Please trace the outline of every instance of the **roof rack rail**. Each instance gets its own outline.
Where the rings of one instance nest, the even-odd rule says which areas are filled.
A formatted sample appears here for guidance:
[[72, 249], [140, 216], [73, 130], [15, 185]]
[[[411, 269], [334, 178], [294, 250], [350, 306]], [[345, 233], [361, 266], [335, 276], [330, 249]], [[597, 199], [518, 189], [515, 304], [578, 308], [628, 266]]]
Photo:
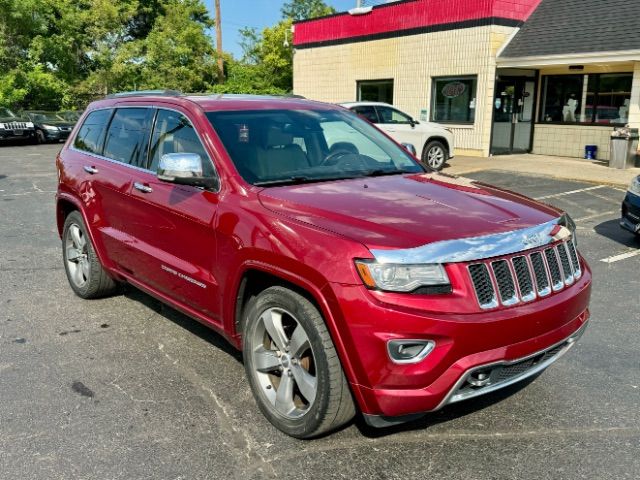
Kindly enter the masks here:
[[172, 97], [181, 96], [182, 92], [175, 90], [168, 90], [146, 90], [134, 91], [120, 92], [112, 94], [107, 95], [105, 98], [109, 99], [116, 98], [130, 97], [141, 96], [168, 96]]

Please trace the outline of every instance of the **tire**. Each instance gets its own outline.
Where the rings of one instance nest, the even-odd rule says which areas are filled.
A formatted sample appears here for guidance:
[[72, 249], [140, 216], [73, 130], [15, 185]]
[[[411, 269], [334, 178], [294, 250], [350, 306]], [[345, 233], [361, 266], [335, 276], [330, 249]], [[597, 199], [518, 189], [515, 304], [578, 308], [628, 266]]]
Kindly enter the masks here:
[[448, 149], [443, 142], [436, 140], [428, 142], [423, 150], [422, 161], [425, 165], [434, 170], [441, 171], [449, 155]]
[[253, 394], [262, 413], [276, 428], [293, 437], [304, 439], [318, 436], [336, 429], [350, 421], [355, 416], [355, 408], [349, 387], [334, 346], [321, 314], [311, 302], [302, 296], [284, 287], [275, 286], [266, 289], [248, 303], [243, 316], [243, 354], [245, 369]]
[[44, 133], [40, 130], [36, 130], [35, 141], [36, 144], [43, 144], [47, 143], [46, 140]]
[[65, 220], [62, 239], [63, 261], [69, 283], [75, 294], [84, 299], [90, 299], [99, 298], [111, 295], [117, 291], [118, 284], [107, 274], [98, 259], [81, 215], [78, 211], [72, 211]]

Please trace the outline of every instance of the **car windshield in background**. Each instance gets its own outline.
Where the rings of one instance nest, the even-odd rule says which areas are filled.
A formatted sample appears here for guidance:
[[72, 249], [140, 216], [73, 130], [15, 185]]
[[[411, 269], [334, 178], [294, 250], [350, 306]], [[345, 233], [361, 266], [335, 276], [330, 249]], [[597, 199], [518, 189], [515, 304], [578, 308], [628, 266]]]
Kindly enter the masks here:
[[423, 168], [406, 152], [368, 123], [350, 112], [333, 110], [258, 110], [254, 111], [234, 111], [208, 112], [207, 116], [218, 134], [238, 171], [247, 182], [256, 185], [270, 186], [372, 176], [423, 172]]
[[6, 108], [0, 108], [0, 117], [16, 117], [16, 115], [10, 110]]
[[36, 123], [57, 122], [64, 121], [64, 119], [58, 114], [54, 112], [26, 112], [30, 119]]

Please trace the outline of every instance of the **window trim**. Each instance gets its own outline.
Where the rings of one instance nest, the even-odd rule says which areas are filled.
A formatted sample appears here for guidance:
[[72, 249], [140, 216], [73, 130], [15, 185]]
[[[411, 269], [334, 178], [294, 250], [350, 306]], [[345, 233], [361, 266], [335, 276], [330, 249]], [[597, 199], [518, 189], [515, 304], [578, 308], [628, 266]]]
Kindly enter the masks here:
[[476, 83], [475, 88], [475, 93], [476, 105], [478, 98], [478, 92], [479, 74], [475, 73], [471, 74], [451, 75], [435, 76], [431, 77], [431, 96], [429, 120], [430, 122], [447, 125], [475, 126], [477, 120], [478, 120], [476, 112], [474, 115], [474, 121], [444, 120], [437, 120], [433, 117], [436, 110], [437, 94], [435, 94], [436, 82], [439, 80], [443, 80], [447, 79], [451, 81], [460, 80], [475, 80]]
[[[371, 102], [366, 100], [361, 100], [360, 92], [360, 88], [362, 84], [372, 84], [379, 83], [390, 82], [392, 86], [392, 97], [391, 99], [392, 103], [389, 105], [393, 105], [393, 102], [395, 99], [395, 78], [384, 78], [382, 79], [358, 80], [356, 80], [356, 93], [355, 97], [357, 102]], [[385, 101], [380, 103], [386, 103]]]
[[[599, 73], [583, 73], [585, 74], [575, 73], [540, 75], [540, 107], [534, 123], [537, 125], [575, 126], [610, 128], [616, 128], [623, 127], [629, 122], [623, 123], [599, 123], [594, 121], [597, 113], [600, 91], [600, 77], [603, 75], [631, 75], [633, 85], [633, 72], [601, 72]], [[544, 121], [544, 114], [546, 106], [546, 99], [544, 95], [546, 85], [545, 83], [549, 77], [582, 76], [586, 76], [584, 75], [597, 77], [596, 84], [596, 92], [594, 92], [594, 104], [590, 122], [580, 122]]]
[[[138, 171], [150, 174], [157, 179], [157, 174], [151, 170], [111, 159], [102, 155], [81, 150], [75, 147], [75, 141], [80, 130], [79, 128], [73, 140], [70, 144], [69, 149], [77, 153], [86, 155], [118, 165]], [[208, 192], [219, 194], [222, 188], [222, 179], [220, 175], [214, 159], [206, 145], [202, 140], [202, 136], [194, 126], [194, 130], [200, 142], [208, 156], [213, 168], [215, 177], [218, 179], [218, 188], [214, 190], [207, 190]], [[185, 112], [171, 107], [151, 105], [132, 105], [128, 108], [148, 108], [156, 110], [153, 120], [153, 126], [151, 133], [152, 135], [155, 127], [155, 122], [157, 115], [157, 110], [161, 109], [172, 111], [185, 116], [193, 126], [193, 121]], [[111, 116], [107, 125], [107, 132], [115, 111], [118, 107], [125, 108], [124, 106], [116, 105], [109, 106], [88, 110], [83, 118], [83, 124], [89, 114], [97, 111], [108, 110], [112, 110]], [[147, 150], [147, 159], [146, 166], [149, 166], [149, 153]], [[192, 187], [203, 191], [204, 187]], [[151, 134], [149, 137], [149, 145], [151, 141]], [[103, 139], [102, 152], [104, 148], [104, 141]]]

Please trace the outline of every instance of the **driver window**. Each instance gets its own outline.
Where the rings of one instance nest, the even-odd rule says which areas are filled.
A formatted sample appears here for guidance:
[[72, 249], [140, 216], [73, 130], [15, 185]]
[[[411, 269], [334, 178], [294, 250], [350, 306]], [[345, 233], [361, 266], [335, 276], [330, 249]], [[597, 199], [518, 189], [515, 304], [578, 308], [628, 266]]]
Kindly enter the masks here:
[[369, 138], [356, 130], [345, 122], [339, 121], [335, 122], [324, 122], [321, 124], [325, 138], [330, 154], [340, 151], [363, 155], [370, 157], [380, 162], [390, 162], [391, 158]]
[[413, 121], [410, 117], [392, 108], [388, 107], [376, 107], [376, 108], [381, 119], [381, 123], [388, 124], [409, 124]]
[[215, 175], [212, 163], [190, 121], [183, 115], [174, 111], [160, 109], [158, 113], [152, 138], [150, 154], [151, 162], [149, 169], [154, 172], [156, 171], [161, 157], [166, 154], [173, 153], [192, 153], [197, 154], [202, 158], [204, 176], [211, 177]]

